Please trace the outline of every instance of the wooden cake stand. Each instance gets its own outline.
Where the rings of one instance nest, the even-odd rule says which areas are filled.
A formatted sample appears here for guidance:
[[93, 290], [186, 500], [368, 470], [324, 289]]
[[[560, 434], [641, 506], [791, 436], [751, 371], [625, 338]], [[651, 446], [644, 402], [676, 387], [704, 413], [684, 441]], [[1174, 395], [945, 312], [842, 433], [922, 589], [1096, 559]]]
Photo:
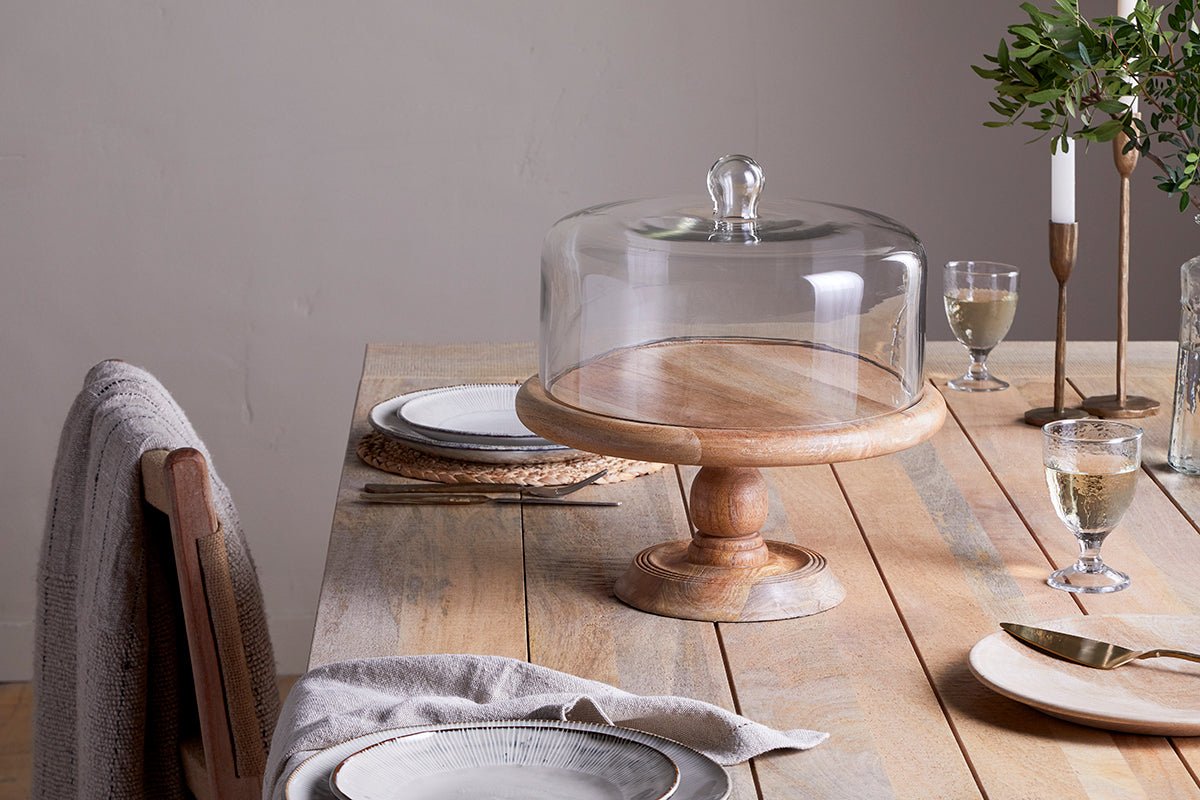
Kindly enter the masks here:
[[614, 587], [617, 597], [637, 609], [672, 617], [716, 621], [769, 620], [811, 615], [840, 604], [846, 593], [821, 554], [795, 544], [764, 540], [759, 531], [768, 516], [768, 492], [759, 468], [832, 463], [861, 459], [907, 449], [938, 431], [947, 413], [940, 393], [927, 387], [912, 406], [896, 411], [899, 380], [894, 374], [858, 356], [807, 345], [759, 340], [687, 339], [616, 350], [562, 375], [548, 394], [537, 375], [521, 386], [516, 402], [518, 415], [528, 428], [553, 441], [590, 452], [649, 461], [701, 466], [689, 492], [691, 520], [697, 530], [690, 540], [665, 542], [642, 551]]

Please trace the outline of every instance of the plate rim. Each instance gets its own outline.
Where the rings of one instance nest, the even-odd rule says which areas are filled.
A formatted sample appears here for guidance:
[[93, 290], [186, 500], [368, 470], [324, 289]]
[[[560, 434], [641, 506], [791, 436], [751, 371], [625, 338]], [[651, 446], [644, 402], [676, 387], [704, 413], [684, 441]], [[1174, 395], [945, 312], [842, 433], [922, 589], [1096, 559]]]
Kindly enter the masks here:
[[368, 414], [368, 418], [373, 427], [380, 432], [404, 440], [453, 449], [504, 452], [515, 451], [524, 452], [565, 450], [569, 447], [544, 440], [546, 444], [523, 446], [478, 444], [467, 442], [452, 442], [433, 439], [412, 428], [408, 423], [395, 413], [403, 403], [416, 397], [440, 391], [443, 386], [403, 393], [374, 404]]
[[[448, 441], [461, 441], [485, 443], [495, 439], [500, 443], [549, 442], [531, 431], [525, 434], [479, 431], [445, 426], [419, 421], [405, 414], [405, 410], [415, 403], [436, 397], [440, 395], [465, 394], [472, 389], [484, 389], [511, 390], [513, 402], [521, 385], [492, 382], [481, 383], [467, 383], [441, 387], [439, 391], [433, 392], [417, 397], [411, 397], [396, 409], [395, 414], [412, 428], [436, 439], [446, 436], [460, 437]], [[506, 408], [494, 407], [490, 409], [479, 409], [505, 412]], [[515, 417], [515, 404], [513, 411]]]
[[340, 788], [336, 782], [339, 772], [353, 759], [375, 749], [416, 737], [466, 731], [503, 730], [556, 731], [564, 733], [600, 737], [633, 746], [635, 749], [649, 751], [659, 757], [659, 764], [670, 767], [671, 783], [654, 800], [667, 800], [675, 793], [681, 779], [681, 770], [675, 760], [661, 750], [649, 744], [630, 738], [613, 734], [609, 731], [545, 724], [553, 721], [530, 720], [539, 724], [517, 725], [491, 725], [469, 724], [450, 726], [435, 730], [415, 731], [373, 743], [345, 757], [332, 770], [329, 777], [329, 786], [336, 796], [344, 800], [357, 800]]
[[376, 403], [367, 412], [367, 422], [371, 428], [382, 435], [400, 442], [421, 452], [450, 459], [484, 463], [507, 464], [548, 463], [588, 458], [596, 455], [591, 453], [550, 442], [540, 445], [529, 446], [509, 445], [488, 445], [443, 441], [430, 438], [413, 429], [393, 412], [407, 398], [420, 393], [437, 391], [438, 387], [399, 394]]
[[[322, 762], [328, 760], [331, 754], [338, 760], [329, 765], [329, 771], [344, 758], [338, 751], [344, 752], [348, 755], [360, 749], [368, 743], [384, 741], [397, 735], [468, 726], [539, 725], [549, 724], [566, 727], [598, 728], [619, 736], [645, 737], [642, 742], [658, 749], [661, 744], [677, 751], [678, 755], [708, 770], [708, 777], [721, 781], [715, 792], [698, 794], [707, 784], [696, 787], [693, 795], [680, 794], [684, 781], [685, 773], [679, 759], [666, 750], [662, 751], [674, 760], [680, 771], [680, 782], [670, 800], [727, 800], [732, 792], [733, 786], [728, 770], [710, 757], [695, 749], [670, 738], [632, 728], [571, 721], [514, 719], [455, 723], [435, 723], [395, 727], [362, 734], [326, 747], [310, 756], [296, 766], [284, 781], [284, 800], [311, 800], [312, 795], [301, 797], [292, 793], [293, 785], [302, 774], [322, 767]], [[320, 772], [313, 777], [320, 783]], [[698, 782], [707, 778], [695, 777]], [[324, 782], [328, 786], [328, 773]], [[693, 777], [689, 769], [688, 778]]]
[[[1200, 704], [1188, 711], [1195, 719], [1166, 721], [1146, 718], [1136, 719], [1127, 715], [1104, 714], [1104, 707], [1085, 707], [1076, 702], [1023, 693], [989, 671], [980, 663], [987, 650], [1006, 639], [1023, 648], [1012, 636], [1003, 630], [988, 635], [975, 643], [968, 654], [968, 667], [977, 680], [992, 691], [1053, 717], [1071, 722], [1105, 730], [1163, 736], [1200, 736]], [[1118, 620], [1137, 625], [1139, 620], [1174, 620], [1187, 621], [1200, 631], [1200, 615], [1148, 614], [1091, 614], [1034, 622], [1038, 627], [1063, 629], [1078, 635], [1099, 635], [1084, 628], [1105, 622]], [[1061, 662], [1050, 655], [1028, 648], [1030, 656], [1046, 660], [1045, 664], [1051, 667], [1060, 664], [1064, 667], [1083, 669], [1091, 668]], [[1084, 629], [1072, 629], [1082, 621]]]

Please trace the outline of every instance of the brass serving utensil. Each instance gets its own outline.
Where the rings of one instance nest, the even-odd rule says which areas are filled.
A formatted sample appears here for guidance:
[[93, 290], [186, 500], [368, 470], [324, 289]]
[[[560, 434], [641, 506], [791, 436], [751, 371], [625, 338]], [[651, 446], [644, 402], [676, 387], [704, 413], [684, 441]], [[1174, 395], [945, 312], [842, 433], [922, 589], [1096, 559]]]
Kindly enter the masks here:
[[519, 493], [529, 496], [554, 498], [563, 497], [597, 481], [607, 475], [607, 469], [603, 469], [577, 482], [560, 486], [532, 486], [517, 484], [462, 483], [456, 484], [414, 484], [368, 483], [364, 488], [365, 492], [373, 494], [422, 494], [445, 493], [459, 494], [482, 493]]
[[1023, 643], [1056, 656], [1088, 667], [1109, 670], [1139, 659], [1158, 657], [1171, 657], [1200, 662], [1200, 654], [1171, 649], [1160, 648], [1144, 651], [1138, 651], [1118, 645], [1071, 634], [1012, 623], [1004, 622], [1001, 627]]
[[481, 493], [473, 493], [457, 494], [441, 492], [425, 493], [404, 493], [394, 494], [365, 492], [360, 496], [363, 501], [379, 503], [417, 505], [470, 505], [491, 503], [507, 504], [610, 507], [621, 506], [619, 501], [587, 501], [525, 495], [492, 497]]

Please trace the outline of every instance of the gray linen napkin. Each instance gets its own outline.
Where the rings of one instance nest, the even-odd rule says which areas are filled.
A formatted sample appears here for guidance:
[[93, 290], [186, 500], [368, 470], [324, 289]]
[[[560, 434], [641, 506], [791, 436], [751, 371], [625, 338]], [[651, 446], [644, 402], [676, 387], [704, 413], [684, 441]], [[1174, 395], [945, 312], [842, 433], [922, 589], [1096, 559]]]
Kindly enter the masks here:
[[370, 732], [404, 726], [517, 719], [541, 719], [613, 724], [662, 736], [692, 747], [726, 766], [775, 749], [808, 749], [823, 742], [829, 734], [800, 729], [781, 732], [701, 701], [673, 696], [638, 696], [604, 684], [512, 659], [491, 656], [432, 655], [376, 658], [338, 662], [311, 670], [294, 685], [284, 704], [269, 755], [263, 791], [264, 800], [283, 800], [287, 776], [303, 761], [323, 749]]

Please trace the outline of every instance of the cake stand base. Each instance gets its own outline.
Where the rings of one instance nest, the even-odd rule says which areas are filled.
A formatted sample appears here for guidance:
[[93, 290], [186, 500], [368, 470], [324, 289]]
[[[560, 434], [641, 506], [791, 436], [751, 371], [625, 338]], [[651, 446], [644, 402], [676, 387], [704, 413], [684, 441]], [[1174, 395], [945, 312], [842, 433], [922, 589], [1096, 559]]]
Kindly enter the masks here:
[[[586, 451], [659, 462], [700, 466], [688, 492], [687, 510], [692, 539], [662, 543], [640, 553], [615, 587], [616, 596], [634, 608], [671, 617], [711, 621], [761, 621], [812, 615], [837, 605], [846, 594], [821, 555], [795, 544], [765, 541], [760, 532], [768, 518], [770, 494], [760, 468], [834, 463], [889, 454], [926, 440], [942, 425], [947, 409], [940, 393], [928, 386], [910, 407], [856, 420], [818, 424], [822, 406], [815, 396], [799, 396], [796, 382], [811, 348], [776, 343], [727, 341], [702, 343], [683, 341], [620, 350], [578, 368], [579, 374], [559, 379], [573, 389], [575, 401], [600, 396], [606, 413], [584, 409], [550, 396], [536, 375], [524, 384], [516, 397], [517, 414], [529, 429], [553, 441]], [[743, 362], [759, 364], [743, 381], [730, 381], [729, 368], [713, 369], [713, 363], [738, 364]], [[856, 355], [845, 355], [860, 378], [860, 389], [889, 385], [864, 383], [869, 366]], [[856, 394], [855, 407], [876, 407], [878, 401]], [[710, 354], [728, 348], [728, 358], [714, 362]], [[782, 400], [793, 402], [783, 412], [771, 411]], [[666, 418], [648, 422], [637, 419], [642, 415]], [[606, 369], [604, 362], [616, 360], [620, 368]], [[724, 427], [737, 419], [742, 427]]]
[[1079, 408], [1071, 408], [1057, 409], [1052, 406], [1031, 409], [1025, 412], [1024, 420], [1027, 424], [1040, 427], [1054, 421], [1086, 418], [1090, 413]]
[[765, 541], [769, 559], [760, 566], [731, 568], [693, 563], [687, 554], [692, 542], [683, 539], [655, 545], [640, 552], [615, 586], [616, 597], [629, 605], [643, 611], [676, 618], [724, 622], [777, 620], [812, 615], [836, 606], [845, 598], [845, 590], [820, 554], [798, 545], [775, 541]]
[[1086, 398], [1081, 405], [1084, 410], [1100, 418], [1138, 418], [1154, 415], [1157, 411], [1160, 405], [1158, 401], [1153, 399], [1139, 396], [1126, 396], [1123, 400], [1114, 394], [1090, 397]]

